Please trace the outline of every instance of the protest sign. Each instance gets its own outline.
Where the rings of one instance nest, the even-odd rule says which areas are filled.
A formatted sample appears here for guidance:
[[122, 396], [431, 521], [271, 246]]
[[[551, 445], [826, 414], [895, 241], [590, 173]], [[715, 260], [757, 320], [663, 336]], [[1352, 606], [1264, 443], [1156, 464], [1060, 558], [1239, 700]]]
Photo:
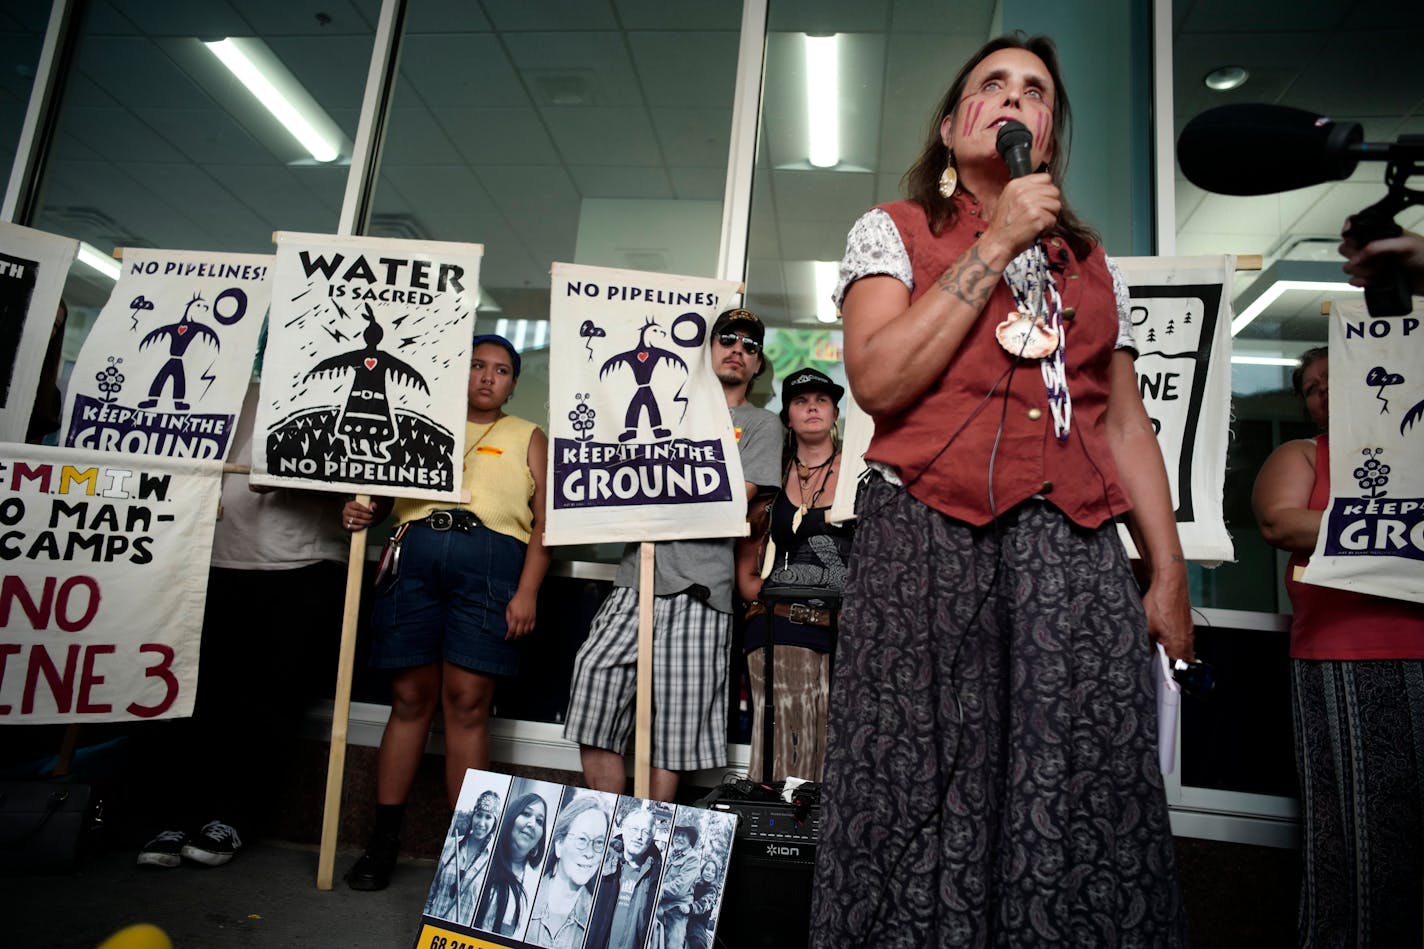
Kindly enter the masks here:
[[470, 347], [477, 303], [481, 245], [279, 233], [268, 344], [265, 353], [253, 456], [252, 482], [256, 484], [458, 501], [460, 478], [456, 468], [464, 449]]
[[68, 271], [77, 253], [78, 241], [0, 221], [0, 442], [24, 442], [43, 363]]
[[555, 263], [552, 272], [550, 368], [550, 465], [546, 543], [563, 544], [742, 536], [745, 532], [745, 499], [741, 464], [725, 395], [710, 363], [707, 341], [715, 318], [738, 288], [736, 282]]
[[190, 715], [193, 709], [210, 552], [220, 486], [222, 464], [151, 456], [8, 444], [0, 445], [0, 707], [0, 724], [118, 721]]
[[1420, 307], [1404, 317], [1372, 318], [1363, 300], [1332, 301], [1329, 332], [1329, 404], [1330, 500], [1322, 520], [1316, 546], [1301, 579], [1306, 583], [1424, 603], [1424, 329]]
[[225, 460], [253, 365], [268, 298], [271, 256], [143, 249], [125, 249], [121, 275], [89, 333], [69, 378], [60, 445], [82, 449]]

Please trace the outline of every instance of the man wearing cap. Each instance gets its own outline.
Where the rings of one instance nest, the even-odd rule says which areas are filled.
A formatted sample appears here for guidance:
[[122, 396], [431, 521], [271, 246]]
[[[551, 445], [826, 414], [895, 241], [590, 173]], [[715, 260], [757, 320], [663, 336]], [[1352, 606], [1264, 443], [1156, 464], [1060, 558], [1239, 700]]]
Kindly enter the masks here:
[[[731, 538], [659, 542], [655, 556], [653, 716], [651, 798], [673, 801], [681, 772], [720, 767], [726, 764], [726, 708], [733, 593], [733, 542]], [[580, 744], [585, 785], [597, 790], [623, 794], [626, 784], [624, 753], [632, 736], [636, 693], [638, 544], [629, 544], [615, 577], [613, 590], [594, 617], [588, 638], [576, 657], [564, 736]], [[714, 372], [721, 383], [736, 434], [748, 498], [779, 483], [783, 429], [775, 415], [746, 402], [751, 382], [766, 369], [762, 348], [766, 327], [751, 310], [736, 308], [724, 312], [715, 320], [709, 346]]]

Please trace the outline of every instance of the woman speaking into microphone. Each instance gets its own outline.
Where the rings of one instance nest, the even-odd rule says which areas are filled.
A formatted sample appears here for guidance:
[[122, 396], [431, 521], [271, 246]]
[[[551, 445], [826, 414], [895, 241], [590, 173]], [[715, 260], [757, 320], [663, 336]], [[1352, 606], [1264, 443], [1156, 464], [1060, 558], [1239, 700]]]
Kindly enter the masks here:
[[[1185, 923], [1156, 748], [1153, 640], [1175, 658], [1192, 657], [1186, 573], [1161, 454], [1138, 392], [1125, 284], [1059, 192], [1067, 157], [1070, 113], [1053, 43], [1009, 35], [987, 43], [961, 69], [938, 106], [923, 152], [903, 180], [910, 199], [874, 208], [853, 225], [840, 274], [847, 374], [854, 396], [877, 423], [862, 487], [833, 686], [812, 944], [825, 947], [1088, 945], [1178, 946], [1186, 943]], [[1114, 522], [1124, 517], [1144, 558], [1145, 593], [1136, 586]], [[1003, 150], [1028, 173], [1015, 177], [999, 148]]]

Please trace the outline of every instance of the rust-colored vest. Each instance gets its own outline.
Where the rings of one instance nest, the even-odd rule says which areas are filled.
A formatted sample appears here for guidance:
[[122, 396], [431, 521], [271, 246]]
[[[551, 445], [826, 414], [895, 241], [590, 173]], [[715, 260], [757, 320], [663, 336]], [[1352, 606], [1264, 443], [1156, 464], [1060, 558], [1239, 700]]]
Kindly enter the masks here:
[[[1044, 243], [1063, 302], [1066, 332], [1066, 373], [1074, 411], [1068, 440], [1057, 440], [1038, 361], [1024, 360], [1009, 377], [1004, 375], [1014, 360], [999, 344], [993, 330], [1014, 307], [1008, 287], [1000, 280], [979, 319], [940, 378], [911, 407], [897, 415], [879, 418], [866, 459], [895, 467], [911, 495], [940, 512], [978, 526], [991, 522], [989, 463], [994, 454], [993, 506], [999, 514], [1039, 493], [1078, 524], [1092, 528], [1131, 508], [1107, 444], [1104, 421], [1109, 385], [1109, 368], [1119, 328], [1111, 278], [1100, 246], [1081, 262], [1063, 241], [1050, 237]], [[922, 207], [907, 200], [881, 206], [896, 225], [913, 267], [912, 301], [934, 286], [938, 278], [974, 241], [982, 225], [976, 201], [961, 194], [958, 219], [938, 237], [932, 236]], [[1004, 427], [996, 453], [992, 447], [1002, 419]]]

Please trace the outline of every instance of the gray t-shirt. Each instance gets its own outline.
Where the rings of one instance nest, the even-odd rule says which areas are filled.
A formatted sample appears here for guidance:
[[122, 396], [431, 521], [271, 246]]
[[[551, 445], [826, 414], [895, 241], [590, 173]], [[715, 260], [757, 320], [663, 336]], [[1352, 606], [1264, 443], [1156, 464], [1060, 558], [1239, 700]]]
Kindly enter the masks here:
[[[706, 602], [712, 609], [731, 614], [734, 565], [734, 538], [657, 542], [654, 559], [655, 573], [655, 594], [661, 596], [681, 593], [697, 586], [707, 591]], [[784, 431], [777, 415], [747, 403], [730, 409], [733, 426], [738, 430], [738, 448], [745, 480], [760, 487], [777, 487], [781, 479], [781, 459]], [[639, 545], [634, 543], [627, 546], [614, 580], [615, 586], [638, 589]]]

